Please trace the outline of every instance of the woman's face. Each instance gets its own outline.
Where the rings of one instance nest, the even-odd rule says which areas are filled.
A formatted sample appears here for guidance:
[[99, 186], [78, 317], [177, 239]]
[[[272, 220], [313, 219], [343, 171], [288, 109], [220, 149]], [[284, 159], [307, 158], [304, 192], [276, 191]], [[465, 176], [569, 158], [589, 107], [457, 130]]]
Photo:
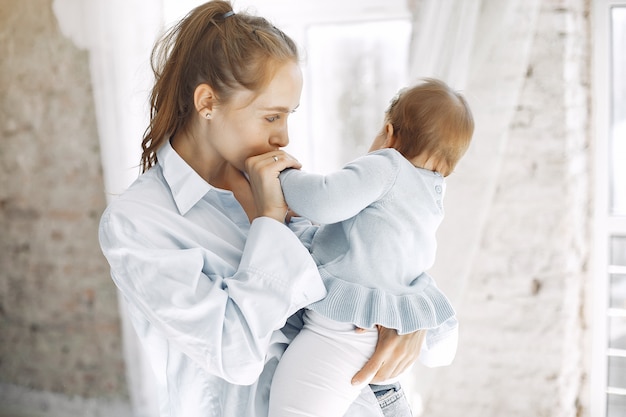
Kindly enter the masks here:
[[268, 152], [286, 146], [289, 142], [287, 125], [288, 117], [299, 105], [302, 86], [302, 74], [299, 65], [294, 62], [288, 62], [278, 67], [274, 76], [266, 87], [255, 98], [255, 93], [247, 90], [238, 90], [226, 105], [216, 106], [213, 111], [211, 123], [212, 135], [211, 144], [223, 158], [238, 169], [243, 170], [245, 160], [249, 157]]

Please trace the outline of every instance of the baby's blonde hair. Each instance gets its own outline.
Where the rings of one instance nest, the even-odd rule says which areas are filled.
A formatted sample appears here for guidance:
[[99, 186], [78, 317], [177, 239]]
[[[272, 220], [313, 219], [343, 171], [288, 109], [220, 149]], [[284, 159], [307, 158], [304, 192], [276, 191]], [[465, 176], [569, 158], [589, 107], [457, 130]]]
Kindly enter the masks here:
[[386, 113], [386, 119], [393, 127], [393, 133], [396, 138], [394, 147], [408, 159], [424, 154], [437, 158], [443, 162], [448, 168], [448, 173], [452, 172], [454, 168], [469, 146], [474, 129], [474, 121], [471, 111], [465, 98], [442, 81], [431, 78], [427, 78], [417, 85], [400, 91], [398, 95], [393, 99]]

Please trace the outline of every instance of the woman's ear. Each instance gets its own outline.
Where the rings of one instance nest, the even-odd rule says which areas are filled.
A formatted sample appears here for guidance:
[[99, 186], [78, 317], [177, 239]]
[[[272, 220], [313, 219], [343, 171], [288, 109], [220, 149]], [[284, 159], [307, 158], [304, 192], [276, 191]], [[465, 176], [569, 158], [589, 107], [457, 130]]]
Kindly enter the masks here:
[[212, 116], [213, 106], [215, 99], [215, 95], [211, 87], [207, 84], [201, 84], [196, 87], [194, 94], [194, 105], [197, 112], [204, 118], [210, 120]]

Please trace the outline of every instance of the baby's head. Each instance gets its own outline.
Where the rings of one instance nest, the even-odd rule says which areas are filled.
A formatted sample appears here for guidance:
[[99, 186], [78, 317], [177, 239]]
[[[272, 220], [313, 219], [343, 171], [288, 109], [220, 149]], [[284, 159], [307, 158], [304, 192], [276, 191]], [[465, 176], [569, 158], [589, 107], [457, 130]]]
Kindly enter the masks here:
[[442, 81], [434, 79], [424, 79], [422, 83], [402, 90], [392, 101], [386, 113], [386, 130], [391, 140], [387, 142], [389, 147], [393, 147], [418, 166], [435, 170], [445, 176], [449, 175], [468, 148], [474, 129], [473, 117], [465, 98]]

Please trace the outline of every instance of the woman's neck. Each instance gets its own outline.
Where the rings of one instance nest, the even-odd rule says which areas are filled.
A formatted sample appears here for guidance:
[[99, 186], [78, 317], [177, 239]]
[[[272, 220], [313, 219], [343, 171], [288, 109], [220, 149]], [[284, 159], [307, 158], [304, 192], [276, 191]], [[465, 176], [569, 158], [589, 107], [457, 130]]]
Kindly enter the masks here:
[[221, 188], [230, 189], [224, 187], [228, 182], [227, 178], [232, 175], [234, 169], [231, 165], [208, 146], [203, 146], [202, 142], [198, 141], [193, 136], [183, 133], [173, 137], [171, 141], [172, 147], [189, 166], [208, 183], [216, 187]]
[[208, 183], [217, 188], [231, 191], [246, 213], [250, 221], [257, 217], [255, 204], [250, 185], [247, 179], [242, 172], [214, 152], [208, 147], [200, 146], [199, 142], [188, 136], [184, 135], [178, 135], [171, 139], [172, 146], [185, 162]]

